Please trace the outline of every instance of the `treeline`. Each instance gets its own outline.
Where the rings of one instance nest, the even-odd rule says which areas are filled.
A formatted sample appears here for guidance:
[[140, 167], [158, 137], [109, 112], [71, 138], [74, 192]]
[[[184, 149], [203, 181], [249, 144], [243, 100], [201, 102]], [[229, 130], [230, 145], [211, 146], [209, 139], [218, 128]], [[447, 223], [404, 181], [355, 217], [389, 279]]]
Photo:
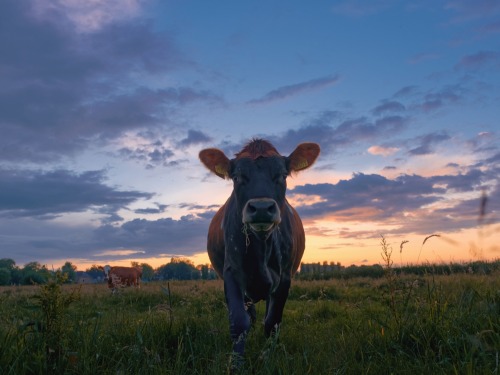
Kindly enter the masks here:
[[[0, 285], [23, 285], [44, 284], [53, 278], [57, 272], [65, 276], [66, 283], [79, 283], [77, 282], [93, 283], [104, 282], [104, 274], [99, 265], [94, 265], [82, 271], [78, 270], [77, 266], [68, 261], [61, 268], [51, 269], [37, 262], [31, 262], [26, 264], [22, 267], [17, 266], [13, 259], [5, 258], [0, 259]], [[194, 280], [201, 279], [208, 280], [217, 278], [215, 271], [208, 264], [195, 266], [189, 259], [181, 258], [172, 258], [170, 263], [162, 265], [156, 269], [146, 263], [131, 262], [131, 266], [141, 266], [143, 271], [141, 279], [144, 281], [163, 280]]]
[[[98, 265], [94, 265], [81, 272], [71, 262], [67, 262], [60, 268], [51, 270], [37, 262], [31, 262], [19, 268], [13, 259], [0, 259], [0, 285], [22, 285], [45, 284], [58, 272], [66, 276], [66, 283], [91, 282], [104, 282], [104, 274]], [[314, 280], [347, 279], [360, 277], [377, 278], [383, 277], [387, 271], [384, 267], [378, 264], [357, 266], [351, 265], [346, 267], [338, 263], [326, 262], [320, 263], [302, 263], [299, 271], [294, 277], [299, 280]], [[216, 279], [217, 275], [209, 264], [195, 266], [188, 258], [172, 258], [170, 262], [155, 269], [146, 263], [131, 262], [131, 266], [141, 266], [143, 270], [142, 281], [169, 280], [207, 280]], [[437, 275], [446, 275], [463, 273], [474, 274], [490, 274], [496, 271], [500, 271], [500, 260], [493, 261], [478, 261], [463, 263], [437, 264], [407, 265], [400, 267], [392, 265], [391, 269], [394, 273], [421, 276], [430, 274]]]
[[303, 280], [319, 280], [342, 279], [346, 279], [360, 277], [381, 278], [384, 274], [384, 270], [382, 266], [378, 264], [370, 265], [363, 265], [359, 266], [353, 265], [347, 267], [343, 266], [340, 263], [326, 262], [320, 263], [302, 263], [299, 271], [295, 276], [296, 279]]
[[[301, 280], [318, 280], [341, 279], [347, 279], [359, 277], [380, 278], [384, 276], [387, 271], [384, 267], [378, 264], [357, 266], [351, 265], [347, 267], [343, 266], [339, 263], [317, 262], [319, 263], [302, 263], [300, 270], [294, 278]], [[465, 273], [472, 274], [490, 274], [500, 270], [500, 260], [492, 261], [477, 261], [460, 263], [440, 264], [429, 264], [397, 266], [392, 266], [391, 270], [397, 274], [414, 275], [420, 276], [432, 274], [433, 275], [442, 275], [461, 274]]]

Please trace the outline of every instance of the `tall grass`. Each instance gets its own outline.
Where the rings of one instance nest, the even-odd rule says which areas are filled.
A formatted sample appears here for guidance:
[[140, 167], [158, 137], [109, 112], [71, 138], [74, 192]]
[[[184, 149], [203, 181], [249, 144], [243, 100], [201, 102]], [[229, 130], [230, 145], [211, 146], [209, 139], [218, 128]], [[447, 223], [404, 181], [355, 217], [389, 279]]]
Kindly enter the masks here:
[[[322, 281], [298, 281], [293, 283], [280, 330], [276, 336], [266, 339], [263, 333], [264, 304], [257, 303], [257, 321], [249, 333], [243, 374], [499, 374], [498, 354], [500, 349], [500, 274], [496, 272], [490, 275], [464, 274], [411, 276], [387, 271], [384, 279], [359, 278]], [[224, 374], [227, 370], [231, 347], [222, 281], [185, 281], [179, 282], [144, 284], [140, 289], [128, 288], [112, 296], [105, 285], [84, 285], [77, 293], [74, 286], [60, 285], [46, 295], [41, 286], [0, 288], [0, 368], [4, 374]], [[46, 309], [32, 297], [42, 296], [49, 301], [67, 301], [58, 305], [58, 340], [52, 343], [46, 335]], [[59, 358], [53, 361], [50, 356], [55, 347]], [[385, 267], [393, 267], [389, 258]]]

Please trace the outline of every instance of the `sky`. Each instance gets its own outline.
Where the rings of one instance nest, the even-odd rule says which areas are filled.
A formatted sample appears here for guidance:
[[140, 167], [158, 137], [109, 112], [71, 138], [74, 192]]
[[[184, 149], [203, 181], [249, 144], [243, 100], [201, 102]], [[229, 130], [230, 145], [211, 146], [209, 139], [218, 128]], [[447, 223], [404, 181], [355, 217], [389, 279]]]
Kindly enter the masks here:
[[499, 259], [500, 253], [500, 4], [497, 0], [401, 1], [391, 0], [305, 1], [55, 0], [2, 1], [0, 20], [0, 258], [13, 258], [18, 266], [35, 261], [54, 269], [69, 261], [83, 271], [93, 264], [130, 265], [131, 260], [156, 267], [183, 256], [198, 264], [208, 263], [206, 237], [210, 219], [231, 193], [232, 183], [209, 173], [198, 159], [199, 150], [217, 146], [231, 159], [253, 136], [268, 139], [286, 157], [302, 142], [318, 142], [322, 151], [315, 165], [288, 179], [287, 197], [301, 215], [306, 232], [305, 262], [339, 262], [344, 265], [381, 263], [381, 237], [391, 245], [394, 263], [444, 262]]

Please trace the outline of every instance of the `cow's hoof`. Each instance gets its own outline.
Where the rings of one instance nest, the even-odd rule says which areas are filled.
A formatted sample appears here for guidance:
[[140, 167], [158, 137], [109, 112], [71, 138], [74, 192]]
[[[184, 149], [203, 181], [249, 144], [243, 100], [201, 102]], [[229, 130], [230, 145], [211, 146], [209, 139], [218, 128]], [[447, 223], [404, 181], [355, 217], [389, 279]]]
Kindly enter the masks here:
[[238, 374], [243, 367], [244, 361], [244, 359], [242, 355], [238, 353], [234, 352], [232, 352], [229, 359], [228, 369], [227, 373], [231, 375], [236, 374]]

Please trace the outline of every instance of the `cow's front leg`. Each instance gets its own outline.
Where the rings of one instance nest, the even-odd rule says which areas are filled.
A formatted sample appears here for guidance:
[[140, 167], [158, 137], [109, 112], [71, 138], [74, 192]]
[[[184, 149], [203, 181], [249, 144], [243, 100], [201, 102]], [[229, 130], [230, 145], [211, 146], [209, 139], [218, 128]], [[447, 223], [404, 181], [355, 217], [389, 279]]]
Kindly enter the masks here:
[[285, 304], [288, 296], [289, 290], [291, 284], [290, 280], [282, 280], [279, 285], [277, 289], [270, 297], [266, 302], [266, 315], [264, 325], [265, 334], [268, 338], [272, 334], [274, 334], [282, 321], [282, 317]]
[[244, 293], [236, 279], [230, 270], [224, 270], [224, 289], [226, 301], [229, 313], [230, 332], [233, 343], [233, 351], [236, 356], [236, 362], [241, 362], [243, 358], [246, 336], [251, 325], [250, 318], [245, 308], [245, 304]]

